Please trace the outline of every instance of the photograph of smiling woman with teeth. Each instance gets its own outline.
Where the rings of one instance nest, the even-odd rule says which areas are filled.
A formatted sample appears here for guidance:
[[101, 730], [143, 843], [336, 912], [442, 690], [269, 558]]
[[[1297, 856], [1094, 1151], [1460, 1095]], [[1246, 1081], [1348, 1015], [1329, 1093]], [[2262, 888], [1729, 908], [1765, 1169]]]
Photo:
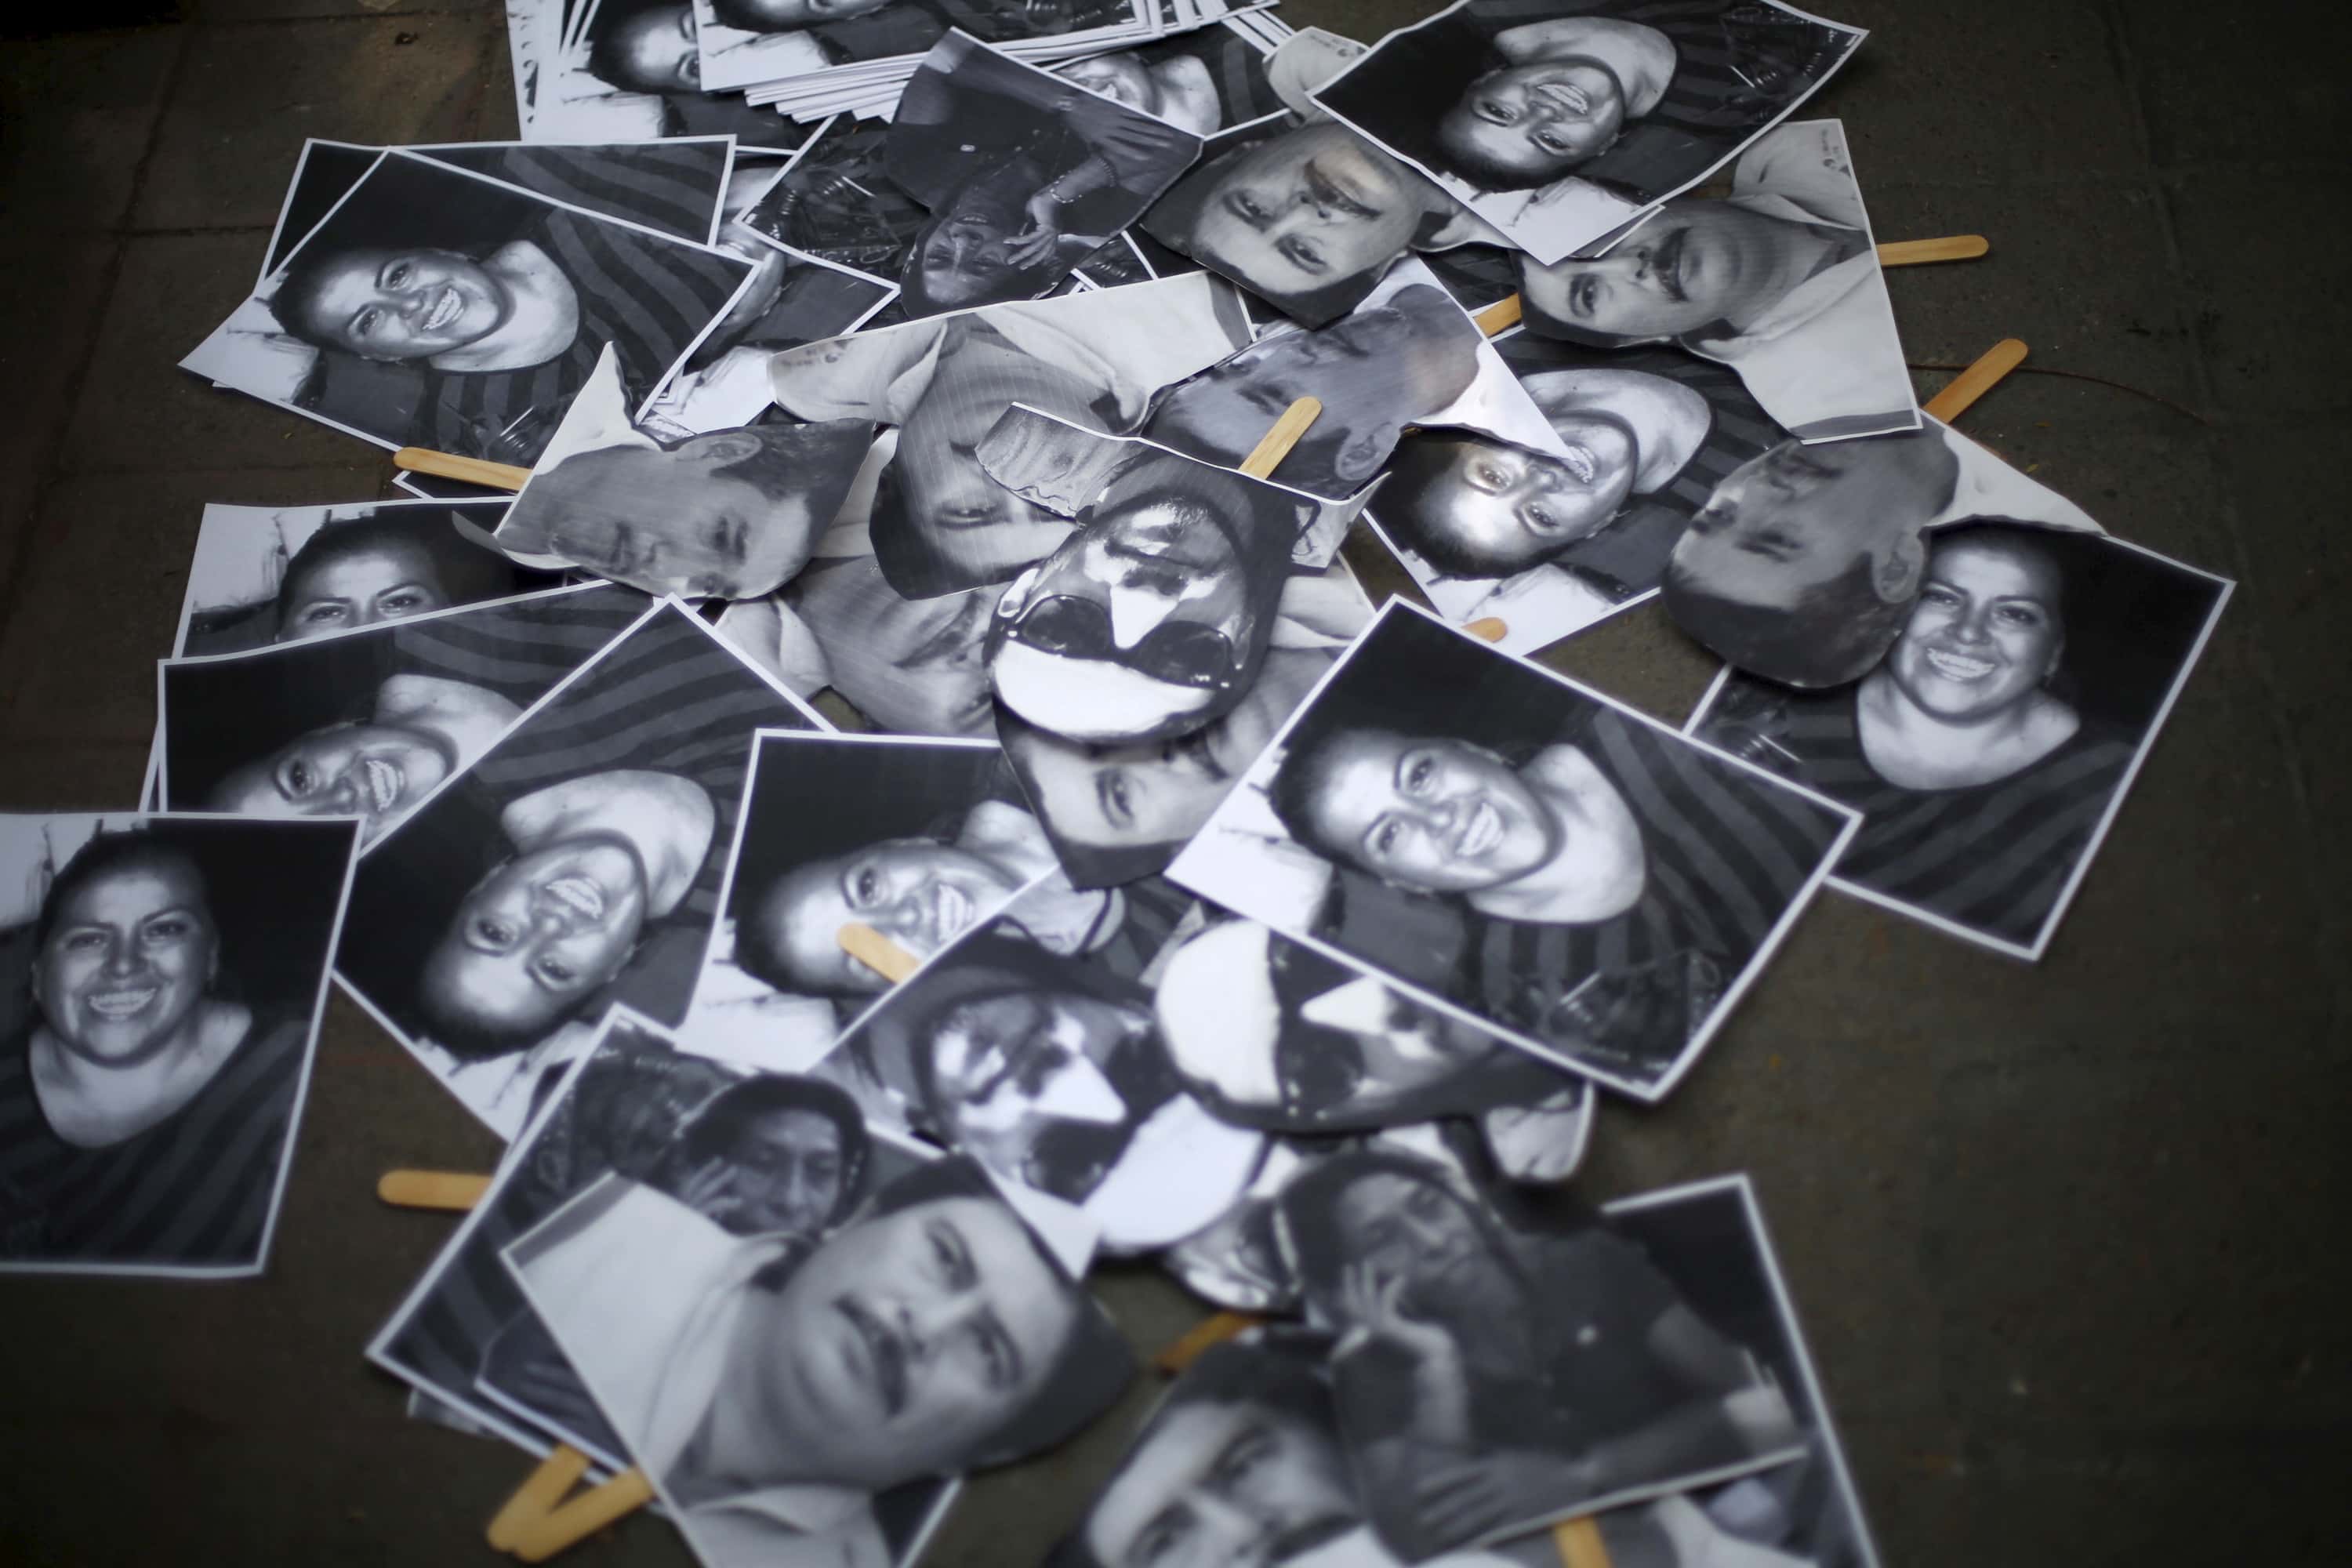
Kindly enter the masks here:
[[1394, 601], [1234, 795], [1169, 870], [1171, 879], [1286, 933], [1319, 942], [1426, 997], [1463, 1010], [1526, 1047], [1649, 1099], [1664, 1093], [1719, 1010], [1816, 885], [1851, 827], [1851, 814], [1688, 741]]
[[1342, 123], [1428, 176], [1545, 264], [1597, 241], [1650, 204], [1689, 186], [1788, 112], [1839, 67], [1864, 35], [1774, 4], [1728, 0], [1465, 0], [1389, 37], [1312, 97]]
[[1836, 868], [1837, 877], [1872, 898], [2022, 956], [2038, 956], [2129, 780], [2229, 592], [2228, 583], [2119, 542], [1985, 520], [1932, 531], [1923, 585], [1893, 648], [1858, 684], [1821, 692], [1799, 691], [1734, 673], [1712, 690], [1693, 720], [1692, 733], [1859, 809], [1864, 826]]
[[28, 896], [22, 907], [0, 907], [0, 1269], [234, 1274], [257, 1272], [267, 1252], [354, 844], [350, 823], [255, 824], [208, 818], [0, 817], [0, 882]]
[[883, 1186], [868, 1213], [827, 1237], [781, 1281], [769, 1267], [782, 1248], [764, 1237], [736, 1237], [655, 1188], [608, 1176], [506, 1250], [508, 1264], [705, 1564], [717, 1568], [781, 1563], [878, 1568], [904, 1560], [920, 1531], [888, 1531], [883, 1509], [894, 1489], [1017, 1459], [1062, 1441], [1114, 1401], [1132, 1374], [1132, 1359], [1107, 1315], [971, 1160], [949, 1157]]
[[395, 152], [385, 153], [240, 310], [183, 363], [190, 370], [394, 447], [411, 445], [528, 467], [536, 458], [609, 342], [635, 399], [650, 395], [749, 280], [751, 268], [740, 257], [574, 208], [487, 177]]
[[508, 1137], [520, 1127], [547, 1074], [584, 1050], [608, 1002], [622, 1002], [665, 1026], [681, 1023], [717, 913], [719, 889], [757, 730], [822, 727], [815, 715], [773, 685], [688, 611], [662, 604], [556, 689], [471, 767], [455, 775], [372, 848], [353, 883], [352, 931], [338, 960], [344, 983], [477, 1115]]

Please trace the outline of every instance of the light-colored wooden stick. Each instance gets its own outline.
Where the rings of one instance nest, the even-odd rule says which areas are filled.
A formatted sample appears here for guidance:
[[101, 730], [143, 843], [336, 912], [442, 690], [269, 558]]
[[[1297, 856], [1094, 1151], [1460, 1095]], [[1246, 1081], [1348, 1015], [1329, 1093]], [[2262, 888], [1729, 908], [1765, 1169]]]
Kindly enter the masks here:
[[1959, 235], [1922, 239], [1883, 243], [1874, 247], [1882, 268], [1925, 264], [1981, 258], [1989, 252], [1989, 241], [1980, 235]]
[[1166, 1376], [1181, 1373], [1207, 1350], [1232, 1338], [1262, 1321], [1254, 1315], [1219, 1310], [1164, 1348], [1154, 1360], [1155, 1368]]
[[1612, 1561], [1594, 1519], [1587, 1517], [1562, 1521], [1553, 1527], [1552, 1537], [1562, 1568], [1612, 1568]]
[[569, 1500], [520, 1531], [509, 1550], [524, 1563], [541, 1563], [650, 1502], [655, 1493], [643, 1469], [633, 1468]]
[[1467, 623], [1463, 629], [1471, 635], [1491, 642], [1498, 642], [1509, 634], [1507, 624], [1500, 617], [1487, 616]]
[[490, 1546], [501, 1552], [511, 1551], [523, 1531], [550, 1514], [585, 1474], [591, 1462], [586, 1455], [570, 1445], [559, 1445], [509, 1499], [490, 1522], [486, 1534]]
[[1260, 479], [1267, 479], [1322, 411], [1322, 402], [1311, 396], [1302, 396], [1291, 404], [1267, 431], [1238, 468], [1243, 474]]
[[519, 492], [531, 474], [529, 468], [436, 451], [426, 448], [409, 447], [396, 450], [394, 459], [396, 466], [408, 471]]
[[1472, 319], [1486, 336], [1491, 338], [1519, 323], [1523, 316], [1523, 303], [1521, 296], [1515, 292], [1503, 300], [1475, 313]]
[[875, 928], [861, 922], [851, 922], [840, 927], [836, 938], [842, 949], [895, 984], [914, 973], [920, 961]]
[[2022, 341], [2011, 338], [1995, 344], [1923, 405], [1926, 412], [1946, 423], [1950, 424], [2027, 357], [2028, 347]]
[[376, 1192], [380, 1200], [394, 1206], [457, 1212], [472, 1210], [490, 1184], [491, 1177], [469, 1173], [403, 1169], [387, 1172], [379, 1180]]

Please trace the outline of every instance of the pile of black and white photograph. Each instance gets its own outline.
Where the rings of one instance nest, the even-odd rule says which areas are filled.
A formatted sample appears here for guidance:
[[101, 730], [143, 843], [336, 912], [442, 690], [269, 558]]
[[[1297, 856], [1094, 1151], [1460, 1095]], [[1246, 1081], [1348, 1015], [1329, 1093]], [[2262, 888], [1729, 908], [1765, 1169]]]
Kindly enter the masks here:
[[[485, 1194], [365, 1350], [425, 1415], [635, 1473], [704, 1564], [910, 1565], [971, 1474], [1046, 1452], [1102, 1419], [1161, 1347], [1129, 1344], [1088, 1276], [1161, 1266], [1232, 1330], [1182, 1365], [1093, 1496], [1066, 1498], [1057, 1568], [1550, 1568], [1574, 1520], [1623, 1568], [1874, 1568], [1878, 1559], [1754, 1190], [1740, 1174], [1597, 1204], [1573, 1183], [1605, 1097], [1654, 1105], [1694, 1070], [1824, 885], [2021, 961], [2043, 954], [2231, 593], [2228, 580], [2140, 547], [1917, 406], [1844, 129], [1802, 110], [1864, 36], [1769, 0], [1465, 0], [1370, 46], [1210, 0], [508, 0], [519, 143], [303, 148], [251, 294], [181, 365], [401, 455], [406, 500], [205, 508], [142, 802], [0, 822], [0, 948], [27, 981], [0, 1061], [0, 1269], [249, 1276], [267, 1264], [331, 977], [509, 1150]], [[1526, 657], [1649, 600], [1723, 669], [1680, 728]], [[1396, 559], [1424, 598], [1373, 603], [1342, 545]]]

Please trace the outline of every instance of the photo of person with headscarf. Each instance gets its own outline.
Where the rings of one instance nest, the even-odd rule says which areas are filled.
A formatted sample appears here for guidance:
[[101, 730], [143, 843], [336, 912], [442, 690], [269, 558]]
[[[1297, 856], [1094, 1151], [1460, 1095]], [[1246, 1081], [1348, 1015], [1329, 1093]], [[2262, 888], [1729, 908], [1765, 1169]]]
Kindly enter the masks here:
[[1087, 952], [1117, 936], [1124, 907], [1117, 891], [1077, 892], [1050, 875], [1056, 869], [1051, 848], [995, 747], [985, 742], [784, 733], [760, 737], [719, 930], [697, 985], [691, 1033], [698, 1047], [770, 1066], [801, 1068], [815, 1060], [864, 1008], [890, 987], [890, 979], [842, 944], [844, 927], [864, 925], [917, 961], [931, 957], [1029, 887], [1023, 930], [1057, 952]]
[[1779, 126], [1740, 157], [1727, 197], [1675, 197], [1601, 257], [1542, 266], [1522, 258], [1521, 294], [1530, 331], [1606, 348], [1664, 342], [1737, 368], [1757, 401], [1801, 440], [1822, 441], [1916, 427], [1920, 417], [1842, 127], [1837, 121], [1810, 121]]
[[1288, 935], [1324, 943], [1444, 1008], [1461, 1011], [1520, 1045], [1647, 1100], [1664, 1094], [1818, 884], [1854, 825], [1852, 813], [1683, 738], [1550, 673], [1507, 656], [1393, 601], [1170, 869], [1171, 879]]
[[1551, 264], [1609, 234], [1657, 201], [1692, 186], [1790, 112], [1843, 65], [1864, 34], [1767, 0], [1461, 0], [1438, 15], [1391, 34], [1312, 97], [1343, 124], [1431, 178], [1542, 264]]
[[[1248, 341], [1248, 328], [1234, 293], [1203, 274], [1047, 300], [993, 306], [814, 342], [772, 357], [768, 369], [775, 402], [793, 417], [812, 421], [864, 418], [897, 426], [860, 545], [871, 551], [886, 580], [903, 598], [920, 599], [1009, 580], [1052, 552], [1071, 531], [1070, 520], [1021, 499], [983, 472], [973, 454], [1009, 405], [1017, 403], [1097, 430], [1127, 429], [1141, 418], [1152, 392], [1207, 367]], [[829, 535], [820, 554], [838, 554]]]
[[1044, 294], [1080, 261], [1135, 220], [1199, 156], [1198, 136], [1113, 98], [1087, 91], [964, 37], [950, 35], [935, 47], [913, 74], [893, 116], [884, 163], [892, 181], [929, 210], [899, 274], [901, 306], [909, 318]]
[[1703, 702], [1691, 733], [1859, 809], [1864, 825], [1835, 868], [1842, 882], [1878, 900], [2021, 956], [2038, 957], [2232, 586], [2227, 581], [2117, 541], [1984, 519], [1930, 532], [1920, 590], [1891, 648], [1858, 684], [1813, 693], [1731, 675]]
[[1150, 237], [1243, 286], [1304, 326], [1323, 327], [1360, 305], [1391, 265], [1412, 250], [1435, 250], [1475, 240], [1497, 238], [1493, 230], [1427, 179], [1340, 125], [1276, 114], [1210, 138], [1198, 163], [1145, 214], [1139, 226]]
[[1470, 1185], [1436, 1163], [1391, 1151], [1342, 1153], [1296, 1176], [1279, 1198], [1280, 1236], [1297, 1269], [1312, 1321], [1339, 1334], [1331, 1359], [1339, 1431], [1373, 1528], [1390, 1550], [1409, 1562], [1459, 1545], [1492, 1542], [1547, 1521], [1769, 1467], [1801, 1453], [1801, 1431], [1783, 1391], [1750, 1352], [1701, 1315], [1643, 1250], [1592, 1216], [1553, 1209], [1540, 1223], [1498, 1192]]
[[1130, 1374], [1133, 1361], [1108, 1319], [1049, 1247], [969, 1158], [944, 1158], [883, 1186], [865, 1215], [821, 1242], [778, 1284], [769, 1269], [784, 1243], [729, 1234], [662, 1192], [608, 1175], [506, 1250], [507, 1261], [704, 1563], [727, 1568], [800, 1557], [877, 1567], [898, 1561], [909, 1543], [885, 1534], [877, 1496], [907, 1484], [1011, 1461], [1064, 1440], [1114, 1400]]
[[459, 520], [483, 536], [495, 527], [509, 503], [501, 499], [482, 502], [383, 501], [324, 507], [277, 508], [207, 504], [194, 552], [174, 656], [227, 653], [367, 626], [559, 585], [561, 575], [518, 565], [460, 528]]
[[884, 1002], [840, 1048], [865, 1052], [887, 1083], [908, 1087], [908, 1116], [914, 1131], [973, 1156], [999, 1175], [1075, 1205], [1102, 1227], [1105, 1247], [1124, 1254], [1158, 1248], [1199, 1230], [1230, 1206], [1257, 1168], [1265, 1144], [1260, 1133], [1222, 1124], [1185, 1094], [1166, 1064], [1147, 991], [1117, 963], [1056, 955], [1003, 922], [993, 922], [961, 941]]
[[658, 388], [749, 281], [749, 266], [732, 254], [572, 208], [517, 187], [395, 150], [385, 153], [255, 295], [181, 363], [185, 369], [394, 447], [408, 445], [524, 466], [535, 460], [608, 343], [635, 400]]
[[347, 984], [459, 1100], [505, 1137], [514, 1134], [543, 1073], [578, 1056], [606, 1004], [620, 1001], [665, 1026], [682, 1021], [709, 942], [755, 732], [763, 728], [823, 728], [822, 721], [764, 677], [681, 605], [664, 604], [552, 690], [472, 767], [455, 776], [373, 849], [354, 883], [352, 931], [338, 966]]
[[477, 760], [538, 698], [646, 615], [646, 600], [630, 590], [600, 584], [394, 622], [341, 636], [234, 655], [162, 661], [162, 797], [167, 807], [265, 816], [359, 816], [364, 843], [373, 843], [449, 776]]
[[1732, 471], [1787, 438], [1727, 368], [1664, 347], [1604, 352], [1518, 331], [1491, 345], [1549, 424], [1558, 444], [1547, 451], [1454, 430], [1421, 430], [1402, 437], [1370, 510], [1374, 526], [1443, 615], [1458, 624], [1496, 616], [1508, 628], [1499, 647], [1527, 654], [1643, 599], [1656, 590], [1687, 521]]
[[162, 816], [123, 818], [15, 816], [0, 819], [0, 853], [28, 901], [0, 917], [0, 966], [8, 975], [0, 1013], [0, 1270], [251, 1275], [262, 1268], [278, 1209], [357, 837], [352, 822], [260, 823]]

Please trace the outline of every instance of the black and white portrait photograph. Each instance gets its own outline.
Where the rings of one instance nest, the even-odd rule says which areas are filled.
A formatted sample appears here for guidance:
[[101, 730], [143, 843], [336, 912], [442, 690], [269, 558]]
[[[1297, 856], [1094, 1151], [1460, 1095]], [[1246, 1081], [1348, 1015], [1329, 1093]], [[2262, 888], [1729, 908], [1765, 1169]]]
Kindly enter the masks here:
[[841, 113], [821, 123], [794, 153], [783, 171], [743, 213], [742, 225], [769, 242], [827, 260], [894, 286], [903, 271], [913, 240], [929, 218], [927, 207], [892, 182], [886, 165], [890, 123]]
[[1312, 96], [1332, 116], [1429, 177], [1544, 265], [1592, 244], [1652, 205], [1696, 184], [1791, 111], [1843, 65], [1865, 34], [1769, 0], [1460, 0], [1438, 15], [1391, 35]]
[[1856, 808], [1863, 825], [1834, 869], [1837, 885], [1977, 942], [2029, 960], [2040, 957], [2233, 587], [2228, 581], [2110, 537], [1980, 519], [1928, 533], [1920, 588], [1892, 647], [1858, 684], [1803, 691], [1727, 671], [1701, 703], [1689, 732]]
[[268, 1255], [305, 1095], [357, 845], [357, 825], [347, 820], [270, 823], [163, 815], [0, 816], [0, 1271], [234, 1277], [259, 1274]]
[[799, 145], [808, 129], [733, 94], [703, 90], [693, 14], [688, 0], [594, 0], [593, 4], [565, 5], [564, 0], [509, 0], [507, 34], [518, 115], [525, 140], [532, 142], [637, 142], [699, 135], [735, 135], [746, 148], [789, 149]]
[[1443, 615], [1456, 625], [1493, 617], [1507, 628], [1496, 644], [1506, 652], [1530, 653], [1654, 595], [1687, 521], [1732, 471], [1787, 438], [1728, 368], [1664, 347], [1603, 351], [1518, 331], [1490, 345], [1548, 421], [1557, 444], [1543, 450], [1458, 430], [1423, 429], [1402, 437], [1371, 508], [1372, 526]]
[[1027, 889], [1022, 929], [1057, 952], [1085, 953], [1117, 935], [1125, 906], [1116, 890], [1076, 891], [1057, 877], [1053, 851], [997, 747], [984, 742], [792, 732], [760, 736], [716, 936], [696, 989], [688, 1033], [694, 1047], [774, 1070], [801, 1070], [817, 1060], [891, 980], [842, 944], [844, 927], [865, 925], [918, 961], [931, 957]]
[[395, 150], [383, 154], [254, 295], [182, 362], [184, 369], [390, 447], [412, 446], [528, 467], [541, 452], [607, 343], [618, 353], [625, 381], [640, 402], [656, 389], [750, 283], [750, 266], [734, 254], [576, 209], [512, 185]]
[[1244, 287], [1303, 326], [1324, 326], [1359, 306], [1391, 266], [1408, 253], [1497, 237], [1493, 229], [1426, 178], [1340, 125], [1281, 114], [1233, 128], [1206, 142], [1199, 163], [1143, 216], [1141, 226], [1151, 237]]
[[1014, 402], [1104, 431], [1133, 427], [1153, 392], [1209, 366], [1250, 340], [1235, 292], [1204, 273], [1118, 288], [984, 308], [811, 343], [773, 357], [768, 369], [776, 403], [793, 417], [814, 422], [863, 418], [895, 426], [861, 537], [824, 540], [820, 557], [871, 552], [887, 580], [905, 598], [927, 598], [1012, 579], [1055, 549], [1073, 529], [1070, 519], [1024, 501], [988, 477], [971, 454]]
[[1006, 708], [996, 709], [995, 731], [1070, 880], [1078, 887], [1114, 887], [1160, 872], [1198, 830], [1346, 644], [1371, 620], [1372, 607], [1341, 560], [1320, 574], [1288, 578], [1269, 651], [1236, 705], [1221, 720], [1168, 741], [1136, 744], [1081, 742], [1030, 724]]
[[782, 421], [719, 429], [667, 442], [632, 421], [615, 360], [608, 347], [492, 537], [503, 551], [530, 565], [575, 568], [656, 595], [738, 599], [771, 594], [801, 569], [846, 496], [875, 435], [870, 422], [854, 419], [812, 424]]
[[359, 816], [363, 844], [378, 839], [446, 778], [470, 765], [551, 688], [646, 615], [646, 596], [617, 585], [594, 584], [449, 611], [249, 652], [160, 661], [159, 693], [162, 800], [168, 809], [276, 817]]
[[[722, 199], [735, 164], [733, 142], [724, 135], [652, 142], [558, 145], [519, 142], [445, 143], [404, 148], [410, 153], [504, 182], [598, 216], [618, 218], [697, 244], [715, 243]], [[265, 282], [386, 149], [313, 138], [303, 143], [260, 273]]]
[[1788, 1332], [1771, 1278], [1757, 1257], [1717, 1247], [1692, 1249], [1675, 1271], [1609, 1218], [1559, 1202], [1538, 1208], [1492, 1183], [1465, 1181], [1458, 1169], [1389, 1150], [1344, 1152], [1294, 1177], [1278, 1201], [1278, 1237], [1297, 1268], [1310, 1321], [1338, 1335], [1329, 1358], [1341, 1443], [1372, 1529], [1394, 1556], [1410, 1563], [1457, 1546], [1495, 1542], [1551, 1521], [1785, 1464], [1802, 1456], [1804, 1432], [1785, 1391], [1789, 1373], [1766, 1356]]
[[1063, 1441], [1115, 1401], [1132, 1372], [1132, 1358], [1109, 1319], [1050, 1246], [971, 1159], [941, 1158], [879, 1185], [858, 1215], [810, 1247], [796, 1238], [736, 1235], [653, 1184], [609, 1173], [505, 1249], [504, 1258], [706, 1568], [745, 1568], [782, 1560], [883, 1565], [908, 1562], [920, 1539], [891, 1540], [880, 1504], [898, 1489], [1014, 1460]]
[[954, 30], [993, 44], [1137, 26], [1150, 13], [1131, 0], [693, 0], [693, 25], [699, 39], [699, 82], [707, 89], [743, 88], [791, 79], [841, 67], [924, 53]]
[[193, 655], [240, 651], [509, 597], [561, 584], [562, 574], [514, 563], [485, 542], [509, 504], [504, 499], [481, 502], [362, 501], [336, 506], [265, 507], [207, 503], [200, 524], [173, 653]]
[[1076, 528], [1047, 557], [1023, 572], [997, 600], [988, 640], [988, 668], [995, 700], [1025, 725], [1079, 743], [1136, 745], [1194, 733], [1232, 711], [1255, 680], [1267, 654], [1296, 546], [1322, 511], [1315, 498], [1142, 442], [1113, 438], [1016, 406], [980, 447], [980, 461], [995, 479], [1034, 471], [1076, 482], [1024, 488], [1023, 499], [1072, 512]]
[[1357, 495], [1380, 473], [1404, 429], [1423, 426], [1462, 427], [1545, 449], [1553, 447], [1551, 427], [1489, 345], [1476, 324], [1417, 261], [1398, 264], [1352, 312], [1327, 326], [1307, 330], [1285, 323], [1265, 331], [1250, 346], [1159, 395], [1141, 433], [1183, 452], [1232, 466], [1245, 458], [1275, 418], [1300, 395], [1317, 397], [1323, 408], [1275, 472], [1281, 482], [1333, 500]]
[[520, 1128], [540, 1079], [584, 1050], [607, 1004], [620, 1001], [665, 1027], [682, 1022], [710, 934], [755, 732], [764, 728], [826, 728], [816, 714], [775, 685], [676, 600], [665, 602], [533, 706], [474, 766], [452, 775], [368, 852], [353, 882], [352, 932], [337, 965], [343, 985], [467, 1108], [505, 1138]]
[[1809, 446], [1791, 438], [1773, 447], [1724, 477], [1676, 540], [1661, 580], [1665, 609], [1678, 626], [1729, 665], [1767, 680], [1806, 689], [1847, 685], [1869, 672], [1900, 635], [1923, 583], [1930, 528], [1977, 517], [2096, 532], [2099, 527], [2081, 510], [1931, 416], [1918, 430]]
[[1258, 1169], [1266, 1142], [1261, 1131], [1222, 1121], [1187, 1094], [1165, 1058], [1139, 958], [1150, 944], [1146, 932], [1175, 890], [1167, 889], [1135, 919], [1127, 941], [1094, 954], [1061, 955], [1031, 937], [1022, 922], [1029, 900], [962, 938], [880, 1002], [817, 1071], [850, 1083], [876, 1109], [895, 1108], [914, 1133], [969, 1154], [1003, 1178], [1075, 1205], [1099, 1226], [1106, 1249], [1129, 1254], [1158, 1249], [1201, 1230], [1234, 1205]]
[[1279, 110], [1282, 106], [1267, 78], [1267, 46], [1254, 34], [1227, 21], [1131, 48], [1093, 55], [1053, 68], [1054, 74], [1202, 138]]
[[1589, 1124], [1591, 1098], [1584, 1080], [1460, 1018], [1420, 1003], [1373, 975], [1277, 934], [1255, 921], [1234, 919], [1212, 923], [1185, 939], [1162, 966], [1155, 985], [1154, 1011], [1170, 1060], [1189, 1091], [1223, 1120], [1294, 1135], [1328, 1133], [1503, 1110], [1546, 1110], [1545, 1130], [1559, 1141], [1554, 1163], [1572, 1166]]
[[1695, 743], [1626, 707], [1391, 601], [1169, 868], [1171, 879], [1277, 931], [1363, 964], [1423, 1000], [1491, 1027], [1519, 1045], [1647, 1101], [1662, 1098], [1686, 1069], [1817, 888], [1857, 822], [1853, 812], [1718, 751]]
[[[893, 1141], [870, 1136], [854, 1105], [839, 1089], [807, 1079], [744, 1071], [672, 1047], [661, 1033], [619, 1007], [610, 1013], [596, 1046], [546, 1098], [494, 1183], [368, 1347], [370, 1359], [425, 1394], [499, 1435], [534, 1449], [566, 1441], [615, 1471], [628, 1468], [629, 1453], [499, 1258], [504, 1247], [604, 1175], [616, 1173], [672, 1196], [732, 1236], [793, 1243], [804, 1251], [853, 1219], [875, 1191], [930, 1157]], [[923, 1480], [877, 1500], [886, 1535], [903, 1537], [946, 1502], [948, 1486]]]
[[1811, 443], [1917, 427], [1920, 417], [1843, 127], [1833, 119], [1784, 123], [1761, 138], [1736, 163], [1727, 195], [1675, 197], [1599, 258], [1523, 264], [1521, 291], [1529, 330], [1604, 349], [1664, 342], [1736, 368], [1754, 398], [1795, 437]]
[[815, 562], [787, 586], [780, 604], [797, 621], [815, 652], [820, 680], [879, 731], [912, 735], [988, 739], [994, 733], [993, 705], [983, 652], [998, 590], [986, 586], [932, 597], [907, 598], [894, 590], [871, 554]]
[[891, 120], [884, 163], [894, 184], [925, 205], [929, 217], [914, 237], [898, 277], [901, 307], [909, 318], [1042, 295], [1150, 206], [1201, 153], [1201, 137], [1166, 120], [1007, 57], [960, 32], [951, 32], [932, 49], [908, 82]]

